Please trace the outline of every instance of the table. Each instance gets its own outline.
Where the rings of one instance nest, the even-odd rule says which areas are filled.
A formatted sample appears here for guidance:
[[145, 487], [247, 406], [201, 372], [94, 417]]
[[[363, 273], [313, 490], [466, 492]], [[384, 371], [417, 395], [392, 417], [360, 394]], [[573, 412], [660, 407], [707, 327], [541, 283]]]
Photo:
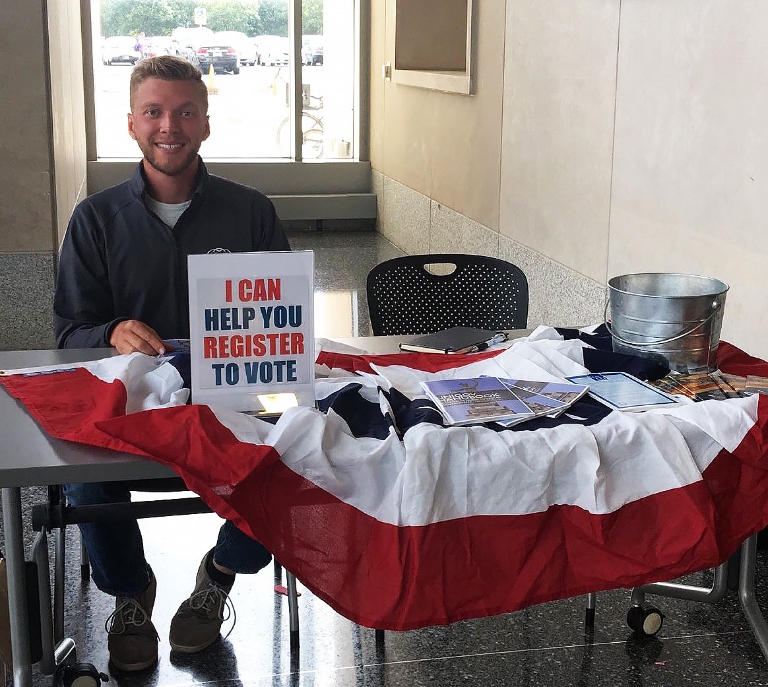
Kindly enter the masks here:
[[[46, 434], [18, 403], [2, 389], [0, 393], [0, 479], [5, 539], [5, 550], [8, 580], [12, 646], [14, 658], [13, 680], [16, 687], [29, 687], [32, 683], [30, 648], [26, 640], [30, 631], [26, 603], [27, 592], [24, 569], [25, 556], [22, 517], [21, 487], [42, 486], [66, 483], [158, 479], [178, 476], [171, 468], [131, 454], [58, 440]], [[40, 350], [0, 352], [0, 370], [8, 370], [95, 360], [118, 354], [114, 349], [71, 349], [67, 350]], [[397, 352], [400, 337], [351, 337], [337, 340], [342, 343], [376, 353]]]
[[[3, 391], [0, 395], [0, 431], [4, 439], [0, 446], [0, 485], [2, 492], [14, 658], [14, 683], [19, 687], [28, 687], [31, 683], [30, 651], [24, 640], [28, 633], [29, 625], [24, 602], [26, 591], [23, 570], [24, 552], [20, 490], [22, 486], [56, 484], [66, 482], [164, 478], [176, 474], [169, 468], [133, 455], [59, 441], [44, 434], [23, 408]], [[740, 600], [750, 626], [764, 654], [768, 657], [768, 627], [754, 598], [755, 537], [750, 537], [741, 547], [742, 566], [739, 584]], [[112, 351], [88, 349], [81, 351], [37, 351], [0, 353], [0, 369], [7, 369], [96, 359], [111, 355]], [[378, 353], [396, 352], [399, 337], [379, 337], [370, 339], [350, 338], [337, 341]], [[648, 591], [664, 593], [662, 589], [647, 587]], [[682, 598], [694, 598], [686, 590]], [[526, 331], [516, 333], [522, 336]]]
[[[69, 483], [164, 478], [177, 476], [170, 468], [133, 455], [58, 440], [47, 435], [16, 401], [3, 390], [0, 394], [0, 427], [2, 459], [0, 463], [0, 475], [7, 564], [12, 643], [14, 658], [14, 684], [18, 687], [31, 685], [30, 648], [25, 640], [30, 630], [26, 607], [26, 586], [24, 572], [25, 557], [22, 524], [21, 487]], [[112, 349], [0, 352], [0, 369], [11, 369], [100, 359], [114, 354]]]

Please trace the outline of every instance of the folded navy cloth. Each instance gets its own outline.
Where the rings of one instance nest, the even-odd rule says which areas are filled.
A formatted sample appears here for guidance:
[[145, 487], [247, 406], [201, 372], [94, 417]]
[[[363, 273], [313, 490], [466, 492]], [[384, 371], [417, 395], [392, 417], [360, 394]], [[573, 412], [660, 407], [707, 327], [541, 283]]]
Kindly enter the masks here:
[[189, 340], [183, 339], [169, 339], [164, 341], [168, 349], [159, 359], [166, 361], [176, 368], [180, 374], [185, 388], [191, 389], [191, 362]]
[[637, 356], [614, 352], [612, 348], [612, 337], [606, 325], [602, 324], [592, 333], [585, 333], [576, 329], [560, 328], [555, 328], [566, 340], [577, 338], [595, 348], [584, 348], [584, 365], [592, 372], [623, 371], [645, 381], [650, 381], [662, 378], [668, 374], [670, 370], [668, 364], [664, 361], [647, 359]]

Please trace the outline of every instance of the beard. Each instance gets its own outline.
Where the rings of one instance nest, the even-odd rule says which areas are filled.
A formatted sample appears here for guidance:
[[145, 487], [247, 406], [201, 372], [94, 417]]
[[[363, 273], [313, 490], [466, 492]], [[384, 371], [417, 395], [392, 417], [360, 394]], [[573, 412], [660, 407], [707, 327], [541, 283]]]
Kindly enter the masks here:
[[168, 176], [176, 176], [181, 174], [190, 168], [197, 159], [199, 147], [190, 149], [189, 153], [183, 158], [170, 161], [166, 161], [161, 158], [162, 153], [158, 154], [158, 149], [150, 142], [140, 145], [140, 147], [145, 159], [150, 166], [159, 172]]

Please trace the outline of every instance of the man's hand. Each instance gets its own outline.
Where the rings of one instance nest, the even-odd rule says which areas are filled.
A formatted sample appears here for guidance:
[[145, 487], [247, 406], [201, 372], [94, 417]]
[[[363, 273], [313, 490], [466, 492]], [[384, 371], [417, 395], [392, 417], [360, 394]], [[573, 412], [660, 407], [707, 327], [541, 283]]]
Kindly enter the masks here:
[[120, 354], [127, 354], [138, 351], [150, 355], [163, 354], [167, 351], [163, 341], [153, 329], [138, 320], [126, 320], [117, 324], [112, 331], [109, 343], [117, 349]]

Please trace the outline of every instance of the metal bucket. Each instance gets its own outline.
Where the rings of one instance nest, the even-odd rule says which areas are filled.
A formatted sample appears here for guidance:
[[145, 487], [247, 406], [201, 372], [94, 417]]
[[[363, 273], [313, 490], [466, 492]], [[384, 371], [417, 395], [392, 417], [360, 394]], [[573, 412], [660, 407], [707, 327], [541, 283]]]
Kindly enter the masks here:
[[671, 370], [682, 372], [713, 371], [717, 366], [716, 358], [728, 285], [717, 279], [693, 275], [669, 273], [638, 273], [614, 277], [608, 281], [611, 317], [610, 327], [613, 351], [667, 361]]

